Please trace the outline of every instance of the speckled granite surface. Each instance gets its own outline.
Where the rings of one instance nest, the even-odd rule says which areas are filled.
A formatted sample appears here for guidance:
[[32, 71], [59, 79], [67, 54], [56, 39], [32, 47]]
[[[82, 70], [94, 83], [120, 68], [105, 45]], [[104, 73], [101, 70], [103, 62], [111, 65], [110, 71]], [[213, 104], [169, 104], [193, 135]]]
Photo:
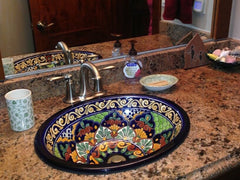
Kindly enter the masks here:
[[166, 157], [144, 166], [137, 169], [119, 173], [106, 175], [79, 175], [57, 170], [42, 162], [35, 153], [33, 144], [35, 135], [39, 127], [47, 118], [68, 105], [63, 103], [61, 99], [64, 96], [59, 96], [36, 101], [34, 103], [36, 123], [32, 129], [19, 133], [11, 131], [6, 107], [0, 110], [0, 179], [99, 179], [167, 179], [174, 179], [182, 177], [182, 179], [205, 179], [210, 177], [219, 172], [223, 168], [236, 165], [240, 163], [240, 120], [240, 87], [240, 70], [238, 69], [227, 71], [219, 69], [215, 69], [209, 66], [205, 66], [187, 70], [179, 69], [175, 69], [161, 72], [173, 75], [179, 78], [179, 82], [172, 88], [163, 92], [151, 92], [146, 90], [136, 81], [123, 80], [113, 83], [104, 86], [108, 94], [133, 93], [142, 94], [149, 94], [169, 99], [177, 103], [186, 111], [189, 116], [191, 124], [190, 132], [184, 143]]

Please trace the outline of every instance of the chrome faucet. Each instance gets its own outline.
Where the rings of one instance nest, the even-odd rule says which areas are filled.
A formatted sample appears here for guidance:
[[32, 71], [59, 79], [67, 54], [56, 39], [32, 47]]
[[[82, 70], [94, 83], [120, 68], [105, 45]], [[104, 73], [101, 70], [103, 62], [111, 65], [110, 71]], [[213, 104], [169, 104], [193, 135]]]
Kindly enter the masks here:
[[[90, 62], [86, 62], [82, 64], [81, 63], [80, 72], [80, 87], [79, 94], [75, 96], [74, 83], [70, 74], [63, 76], [48, 78], [49, 81], [52, 81], [60, 79], [65, 79], [66, 83], [66, 95], [64, 99], [62, 100], [66, 103], [70, 103], [71, 104], [79, 101], [83, 101], [88, 100], [104, 95], [104, 92], [102, 88], [101, 78], [100, 74], [98, 70], [94, 64]], [[110, 66], [102, 69], [103, 70], [110, 69], [114, 68], [114, 66]], [[89, 80], [93, 80], [93, 88], [90, 87], [90, 83]], [[89, 79], [89, 73], [93, 74], [93, 78]]]
[[63, 52], [64, 56], [65, 64], [73, 64], [73, 60], [70, 49], [68, 47], [63, 41], [59, 41], [61, 42], [58, 42], [55, 48], [57, 49], [61, 49]]
[[[82, 64], [80, 70], [80, 88], [79, 97], [78, 97], [80, 101], [84, 101], [87, 100], [104, 95], [104, 93], [102, 90], [102, 86], [100, 73], [99, 72], [95, 65], [90, 62], [86, 62]], [[94, 85], [93, 88], [90, 88], [89, 79], [89, 71], [93, 76], [92, 80], [93, 79], [94, 80], [93, 85]]]

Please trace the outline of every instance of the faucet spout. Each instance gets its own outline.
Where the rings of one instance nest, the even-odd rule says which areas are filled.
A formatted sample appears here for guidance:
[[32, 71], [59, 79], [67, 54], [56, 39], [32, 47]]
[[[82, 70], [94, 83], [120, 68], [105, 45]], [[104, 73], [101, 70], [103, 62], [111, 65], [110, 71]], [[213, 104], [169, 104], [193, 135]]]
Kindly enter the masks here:
[[[86, 62], [82, 64], [80, 70], [80, 95], [79, 97], [81, 101], [82, 101], [94, 98], [95, 97], [101, 96], [105, 93], [102, 90], [102, 86], [100, 73], [99, 72], [96, 67], [95, 65], [90, 62]], [[93, 76], [94, 84], [94, 88], [92, 89], [90, 88], [89, 81], [88, 72], [90, 72], [92, 73], [94, 77]]]
[[70, 49], [68, 47], [63, 41], [59, 41], [61, 42], [58, 42], [55, 48], [57, 49], [61, 49], [63, 51], [65, 62], [65, 64], [73, 64], [73, 61]]

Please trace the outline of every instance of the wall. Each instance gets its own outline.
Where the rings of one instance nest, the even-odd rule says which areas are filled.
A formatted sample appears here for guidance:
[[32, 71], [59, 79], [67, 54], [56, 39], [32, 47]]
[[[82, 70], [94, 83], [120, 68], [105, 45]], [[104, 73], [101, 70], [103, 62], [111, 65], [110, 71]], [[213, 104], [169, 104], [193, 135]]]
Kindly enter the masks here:
[[240, 16], [240, 10], [239, 12], [240, 6], [240, 1], [238, 0], [233, 0], [232, 8], [231, 19], [230, 23], [229, 36], [230, 37], [234, 39], [240, 40], [240, 20], [238, 19]]
[[[192, 18], [192, 24], [184, 24], [179, 20], [175, 19], [174, 21], [168, 21], [166, 22], [170, 22], [182, 25], [198, 30], [205, 32], [210, 34], [211, 30], [212, 17], [213, 1], [215, 0], [205, 0], [204, 3], [204, 8], [202, 12], [199, 12], [193, 11]], [[164, 12], [164, 8], [165, 0], [162, 0], [162, 13]]]
[[212, 12], [214, 0], [205, 0], [204, 3], [204, 8], [203, 12], [199, 13], [200, 12], [193, 11], [193, 25], [197, 27], [198, 27], [198, 28], [210, 33], [211, 32], [212, 18]]
[[28, 5], [28, 1], [26, 0], [0, 0], [0, 48], [2, 56], [3, 57], [29, 53], [34, 51], [34, 46], [30, 19]]

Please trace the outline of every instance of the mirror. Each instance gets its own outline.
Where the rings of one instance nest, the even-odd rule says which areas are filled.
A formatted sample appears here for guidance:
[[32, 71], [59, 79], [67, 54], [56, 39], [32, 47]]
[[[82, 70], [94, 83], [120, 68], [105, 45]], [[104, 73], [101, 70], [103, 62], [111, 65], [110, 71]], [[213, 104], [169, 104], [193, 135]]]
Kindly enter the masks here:
[[[212, 37], [216, 38], [216, 32], [213, 30], [217, 28], [217, 21], [216, 19], [218, 12], [216, 9], [216, 6], [220, 6], [225, 1], [219, 0], [209, 0], [207, 4], [209, 5], [205, 4], [205, 10], [201, 13], [193, 11], [193, 23], [190, 25], [183, 24], [177, 20], [171, 21], [167, 21], [161, 20], [159, 26], [159, 33], [157, 34], [143, 36], [133, 38], [137, 41], [136, 48], [139, 53], [143, 53], [159, 49], [177, 45], [186, 44], [191, 36], [195, 33], [200, 33], [205, 40], [210, 39], [208, 38]], [[151, 47], [149, 44], [143, 48], [143, 46], [139, 46], [145, 43], [147, 38], [155, 38], [163, 35], [166, 36], [170, 39], [169, 43], [162, 43], [162, 45], [156, 44], [156, 46], [152, 46], [153, 43], [151, 43]], [[114, 42], [113, 40], [110, 44], [110, 50], [108, 45], [109, 54], [106, 53], [102, 54], [103, 58], [99, 61], [106, 61], [110, 59], [115, 59], [111, 57], [111, 53]], [[130, 48], [129, 39], [121, 39], [121, 41], [124, 45], [123, 50], [123, 54], [127, 54]], [[33, 74], [33, 72], [25, 72], [27, 73], [22, 73], [14, 75], [10, 75], [6, 77], [7, 79]], [[87, 50], [91, 51], [92, 44], [86, 45], [79, 47], [80, 49]], [[52, 71], [49, 69], [42, 69], [37, 71], [34, 73], [39, 73], [47, 71]], [[69, 68], [70, 64], [69, 66], [54, 68], [51, 70], [56, 70], [64, 68]], [[160, 37], [160, 41], [158, 38], [157, 42], [162, 42]], [[201, 21], [201, 19], [205, 19], [207, 21]], [[164, 8], [162, 6], [162, 14]], [[213, 16], [213, 22], [211, 20]], [[147, 42], [153, 42], [149, 40]], [[103, 43], [109, 43], [108, 41]], [[162, 1], [162, 5], [163, 3], [165, 1]], [[229, 22], [229, 19], [226, 21]]]

